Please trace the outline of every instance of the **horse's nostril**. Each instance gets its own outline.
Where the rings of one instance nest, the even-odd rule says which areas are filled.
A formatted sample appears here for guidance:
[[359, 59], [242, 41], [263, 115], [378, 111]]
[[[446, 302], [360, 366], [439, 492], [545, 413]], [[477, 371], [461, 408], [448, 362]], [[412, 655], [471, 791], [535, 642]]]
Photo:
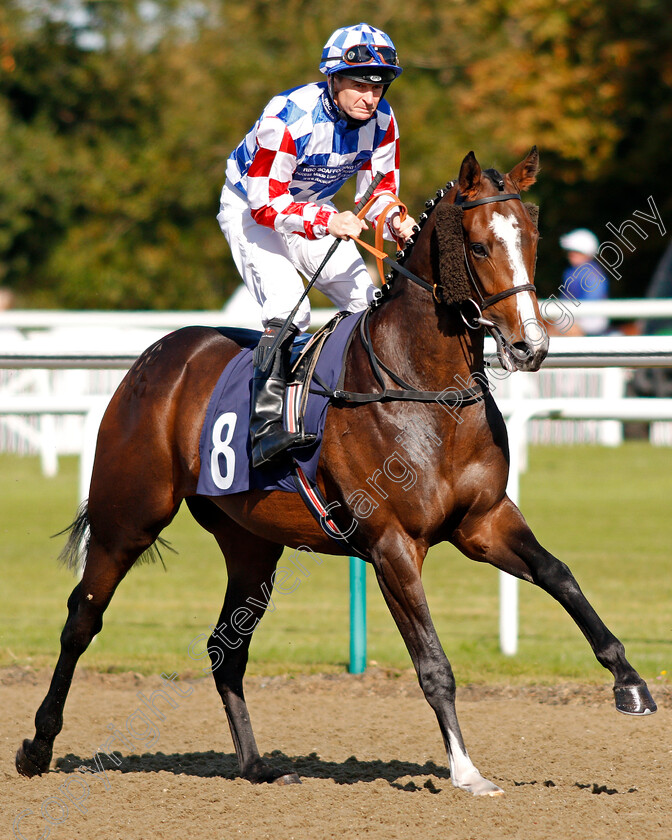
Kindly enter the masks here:
[[530, 358], [533, 354], [530, 348], [527, 343], [523, 341], [519, 341], [512, 344], [512, 348], [516, 357], [520, 359], [525, 359]]

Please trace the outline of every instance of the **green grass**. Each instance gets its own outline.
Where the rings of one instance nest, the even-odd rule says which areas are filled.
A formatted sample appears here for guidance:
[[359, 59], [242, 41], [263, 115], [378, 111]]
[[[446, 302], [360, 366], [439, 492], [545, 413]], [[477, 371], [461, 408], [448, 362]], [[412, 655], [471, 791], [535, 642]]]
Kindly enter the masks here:
[[[633, 442], [616, 449], [589, 447], [532, 448], [529, 471], [522, 479], [521, 508], [540, 542], [568, 564], [599, 614], [626, 645], [629, 658], [647, 680], [672, 670], [672, 576], [669, 561], [669, 500], [672, 496], [672, 451]], [[459, 682], [550, 682], [564, 680], [607, 683], [609, 676], [595, 661], [583, 636], [563, 610], [546, 594], [527, 584], [520, 583], [520, 648], [517, 657], [505, 657], [498, 650], [498, 572], [470, 561], [446, 544], [430, 550], [423, 576], [435, 623]], [[58, 639], [66, 613], [66, 601], [76, 579], [54, 561], [64, 538], [49, 539], [72, 520], [76, 506], [77, 460], [62, 458], [59, 476], [42, 480], [37, 459], [0, 456], [0, 539], [0, 665], [53, 666], [58, 652]], [[226, 584], [225, 565], [211, 536], [194, 524], [185, 508], [164, 535], [180, 554], [163, 553], [168, 572], [159, 565], [136, 567], [122, 583], [105, 616], [105, 627], [82, 659], [82, 666], [102, 670], [194, 673], [207, 664], [188, 657], [188, 644], [217, 620]], [[250, 673], [343, 671], [348, 657], [348, 559], [325, 556], [322, 565], [312, 564], [294, 593], [274, 595], [275, 611], [265, 616], [253, 638]], [[390, 669], [407, 669], [411, 662], [368, 569], [368, 659]]]

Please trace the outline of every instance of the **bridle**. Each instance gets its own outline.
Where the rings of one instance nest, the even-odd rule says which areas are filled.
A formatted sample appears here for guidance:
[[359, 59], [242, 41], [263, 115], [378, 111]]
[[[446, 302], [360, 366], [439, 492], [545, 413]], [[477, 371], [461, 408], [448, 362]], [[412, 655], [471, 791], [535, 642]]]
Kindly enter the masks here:
[[[474, 318], [468, 319], [461, 310], [460, 314], [468, 328], [475, 329], [482, 325], [491, 330], [497, 328], [493, 322], [483, 317], [483, 311], [510, 296], [524, 292], [536, 292], [535, 284], [530, 283], [512, 287], [486, 297], [483, 294], [472, 269], [467, 253], [466, 244], [463, 238], [463, 256], [469, 280], [478, 299], [469, 298], [465, 303], [471, 303], [478, 312]], [[437, 284], [432, 285], [397, 262], [388, 257], [380, 250], [373, 248], [357, 238], [357, 242], [371, 252], [379, 262], [379, 270], [382, 278], [382, 270], [380, 263], [384, 263], [413, 282], [431, 293], [437, 303], [442, 303], [437, 293]], [[459, 193], [454, 204], [466, 210], [482, 205], [511, 200], [523, 201], [518, 193], [503, 193], [504, 181], [496, 170], [485, 170], [501, 191], [499, 195], [489, 196], [467, 202]], [[437, 191], [437, 199], [441, 199], [457, 182], [451, 181], [446, 184], [446, 189]], [[378, 304], [390, 289], [389, 284], [383, 280], [383, 288], [380, 296], [374, 305]], [[382, 213], [378, 226], [382, 228]], [[401, 206], [398, 200], [396, 206]], [[428, 207], [434, 202], [428, 202]]]
[[[525, 292], [536, 292], [535, 284], [529, 283], [512, 287], [486, 297], [482, 292], [469, 260], [465, 242], [463, 237], [463, 256], [469, 280], [477, 299], [470, 298], [463, 302], [471, 304], [476, 310], [473, 318], [468, 318], [460, 307], [460, 315], [467, 328], [474, 330], [483, 327], [489, 332], [495, 341], [500, 357], [505, 351], [505, 347], [514, 358], [525, 358], [527, 354], [507, 342], [496, 324], [483, 316], [483, 312], [488, 308], [513, 295]], [[464, 210], [469, 210], [481, 205], [512, 200], [523, 201], [518, 193], [504, 193], [504, 179], [496, 170], [485, 170], [485, 173], [501, 191], [496, 195], [468, 201], [459, 192], [454, 204]], [[360, 242], [375, 255], [379, 263], [379, 270], [382, 276], [382, 261], [416, 284], [430, 292], [437, 303], [442, 303], [437, 293], [438, 289], [437, 284], [432, 285], [385, 255], [382, 251], [377, 251]], [[390, 290], [389, 284], [385, 282], [377, 300], [373, 302], [372, 307], [379, 305]], [[437, 200], [442, 199], [446, 192], [456, 186], [457, 181], [451, 181], [446, 184], [446, 189], [437, 191]], [[432, 206], [435, 202], [428, 202], [427, 207]], [[378, 227], [383, 227], [380, 218]]]
[[[395, 400], [402, 401], [431, 402], [441, 401], [445, 404], [465, 405], [483, 400], [485, 391], [480, 380], [476, 385], [462, 390], [450, 389], [439, 392], [423, 391], [406, 382], [378, 357], [373, 347], [369, 319], [373, 310], [382, 303], [385, 297], [391, 290], [391, 285], [385, 281], [383, 287], [363, 315], [359, 323], [360, 340], [368, 357], [372, 370], [380, 388], [379, 392], [363, 393], [345, 391], [340, 388], [330, 389], [313, 373], [313, 378], [321, 390], [310, 389], [312, 393], [317, 393], [339, 402], [358, 404]], [[500, 331], [494, 323], [482, 317], [482, 311], [511, 295], [521, 292], [535, 291], [534, 284], [527, 284], [502, 291], [486, 298], [482, 294], [470, 266], [463, 239], [464, 258], [471, 284], [480, 299], [480, 304], [471, 299], [479, 315], [470, 323], [461, 312], [465, 324], [472, 329], [484, 326], [492, 335], [498, 347], [498, 352], [502, 353], [505, 342]], [[355, 239], [375, 256], [379, 264], [385, 263], [420, 287], [430, 292], [438, 303], [437, 288], [390, 258], [383, 251]], [[503, 194], [470, 201], [457, 201], [464, 210], [484, 204], [510, 200], [521, 200], [520, 194], [507, 194]], [[386, 386], [383, 373], [387, 374], [400, 389], [390, 389]], [[448, 182], [445, 190], [438, 190], [437, 199], [442, 199], [446, 191], [454, 186], [456, 182]], [[514, 347], [509, 347], [509, 352], [515, 357], [525, 357]], [[377, 232], [383, 228], [379, 217]], [[365, 206], [360, 212], [366, 213]]]
[[[471, 284], [480, 301], [470, 299], [465, 302], [473, 304], [477, 311], [477, 315], [470, 322], [462, 311], [461, 316], [466, 325], [472, 329], [476, 328], [481, 325], [491, 329], [495, 328], [495, 324], [482, 316], [483, 311], [504, 299], [513, 295], [524, 292], [537, 292], [534, 284], [530, 283], [509, 288], [488, 297], [484, 297], [474, 275], [468, 256], [465, 242], [463, 242], [464, 261]], [[471, 201], [464, 201], [459, 194], [455, 204], [465, 210], [481, 205], [512, 200], [522, 201], [520, 194], [516, 193], [502, 193], [497, 195], [485, 197]], [[501, 191], [504, 185], [503, 180], [497, 180], [497, 185]]]

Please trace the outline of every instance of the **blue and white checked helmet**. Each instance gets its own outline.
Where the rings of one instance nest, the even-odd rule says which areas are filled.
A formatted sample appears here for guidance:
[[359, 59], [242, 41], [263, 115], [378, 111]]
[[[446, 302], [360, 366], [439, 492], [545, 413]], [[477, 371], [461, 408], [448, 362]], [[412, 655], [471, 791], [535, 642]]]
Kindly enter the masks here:
[[358, 80], [375, 84], [389, 84], [401, 74], [402, 69], [398, 64], [396, 49], [391, 39], [382, 31], [364, 23], [337, 29], [330, 37], [323, 50], [320, 66], [320, 71], [328, 76], [338, 72]]

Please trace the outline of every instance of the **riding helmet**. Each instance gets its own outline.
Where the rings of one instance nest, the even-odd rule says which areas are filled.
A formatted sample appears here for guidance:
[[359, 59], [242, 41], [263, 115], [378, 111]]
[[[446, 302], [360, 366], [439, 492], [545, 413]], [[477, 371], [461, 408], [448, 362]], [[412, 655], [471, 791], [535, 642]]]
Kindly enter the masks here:
[[365, 23], [337, 29], [330, 37], [324, 47], [320, 64], [320, 71], [329, 77], [335, 74], [346, 76], [354, 80], [368, 84], [382, 84], [387, 86], [403, 72], [398, 63], [396, 49], [391, 39], [382, 31]]

